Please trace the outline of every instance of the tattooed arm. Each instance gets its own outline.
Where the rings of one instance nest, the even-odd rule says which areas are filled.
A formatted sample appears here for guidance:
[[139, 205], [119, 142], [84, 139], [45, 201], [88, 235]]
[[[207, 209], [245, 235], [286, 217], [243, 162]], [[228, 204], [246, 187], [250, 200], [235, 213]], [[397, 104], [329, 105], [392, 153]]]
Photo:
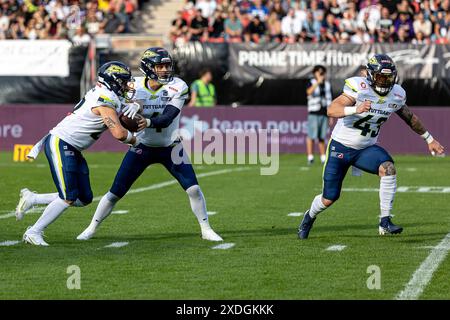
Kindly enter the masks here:
[[428, 145], [428, 147], [432, 155], [439, 154], [443, 154], [445, 148], [436, 140], [435, 140], [427, 130], [419, 118], [411, 111], [407, 105], [405, 105], [395, 113], [415, 132], [420, 135], [424, 138]]
[[136, 141], [136, 137], [132, 136], [130, 132], [121, 125], [117, 114], [115, 110], [109, 107], [101, 107], [103, 106], [95, 108], [96, 113], [98, 113], [103, 119], [104, 124], [107, 126], [114, 138], [119, 140], [124, 143], [132, 144], [133, 145]]

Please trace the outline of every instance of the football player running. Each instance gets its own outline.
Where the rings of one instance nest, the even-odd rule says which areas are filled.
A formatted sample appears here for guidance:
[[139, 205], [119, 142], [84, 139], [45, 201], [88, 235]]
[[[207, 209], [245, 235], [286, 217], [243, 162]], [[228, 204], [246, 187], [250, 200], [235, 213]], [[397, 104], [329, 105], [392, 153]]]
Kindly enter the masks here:
[[304, 217], [299, 227], [298, 233], [299, 239], [307, 239], [317, 215], [329, 207], [339, 199], [343, 180], [349, 167], [353, 166], [367, 172], [380, 175], [380, 187], [379, 191], [380, 207], [379, 235], [402, 233], [403, 228], [393, 223], [391, 219], [391, 213], [396, 187], [396, 170], [392, 157], [382, 148], [376, 144], [378, 135], [382, 124], [387, 121], [391, 114], [395, 112], [415, 132], [424, 138], [432, 155], [444, 153], [444, 147], [432, 137], [420, 120], [406, 105], [406, 94], [404, 89], [396, 83], [397, 75], [397, 69], [392, 59], [386, 54], [377, 54], [370, 58], [366, 67], [368, 77], [353, 77], [346, 80], [342, 94], [333, 101], [328, 109], [328, 116], [339, 118], [337, 123], [332, 133], [327, 152], [327, 160], [324, 166], [322, 194], [317, 195], [314, 199], [309, 210], [305, 212]]
[[[145, 76], [136, 78], [136, 94], [135, 98], [143, 107], [142, 113], [144, 117], [139, 122], [141, 129], [146, 128], [138, 134], [140, 144], [129, 149], [123, 160], [110, 190], [101, 199], [90, 224], [76, 239], [81, 240], [88, 240], [94, 235], [102, 221], [108, 217], [116, 204], [126, 193], [148, 166], [157, 163], [162, 164], [179, 183], [189, 197], [191, 208], [200, 225], [202, 238], [211, 241], [222, 241], [222, 239], [209, 225], [205, 199], [197, 181], [193, 168], [184, 152], [178, 134], [180, 113], [188, 96], [188, 87], [184, 81], [174, 76], [173, 61], [168, 51], [163, 48], [154, 47], [146, 50], [141, 58], [140, 67]], [[183, 161], [174, 163], [172, 156], [174, 148]]]
[[48, 204], [41, 216], [33, 226], [29, 227], [23, 236], [24, 242], [34, 245], [43, 246], [48, 246], [43, 237], [43, 230], [53, 222], [70, 206], [86, 206], [92, 202], [93, 196], [90, 184], [88, 166], [81, 152], [96, 142], [104, 131], [108, 129], [115, 138], [125, 144], [134, 145], [138, 143], [138, 138], [134, 137], [131, 132], [122, 127], [118, 118], [118, 113], [123, 112], [133, 118], [136, 114], [136, 104], [127, 103], [134, 93], [133, 83], [134, 79], [128, 66], [121, 62], [113, 61], [102, 65], [98, 71], [98, 80], [96, 86], [87, 92], [71, 113], [60, 122], [43, 138], [35, 145], [28, 155], [29, 158], [36, 158], [43, 147], [50, 166], [51, 173], [58, 192], [47, 194], [38, 194], [25, 188], [21, 190], [19, 203], [16, 209], [16, 220], [21, 220], [26, 212], [33, 206], [37, 204]]

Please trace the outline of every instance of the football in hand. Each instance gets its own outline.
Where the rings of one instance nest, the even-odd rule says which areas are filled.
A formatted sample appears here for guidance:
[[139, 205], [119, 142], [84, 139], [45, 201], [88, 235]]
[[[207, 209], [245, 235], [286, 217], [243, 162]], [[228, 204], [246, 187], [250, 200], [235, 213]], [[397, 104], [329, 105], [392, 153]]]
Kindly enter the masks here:
[[132, 119], [126, 116], [122, 113], [119, 115], [119, 119], [122, 126], [126, 129], [132, 132], [137, 132], [138, 128], [138, 121], [139, 117], [137, 116], [134, 117], [134, 119]]

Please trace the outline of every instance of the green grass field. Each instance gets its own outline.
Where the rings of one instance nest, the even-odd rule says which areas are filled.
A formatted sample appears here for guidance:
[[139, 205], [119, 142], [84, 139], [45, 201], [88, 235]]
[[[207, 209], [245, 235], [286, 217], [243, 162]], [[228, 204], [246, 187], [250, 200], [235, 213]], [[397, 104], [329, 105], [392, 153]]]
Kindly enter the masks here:
[[[321, 165], [306, 166], [305, 155], [282, 155], [279, 173], [273, 176], [260, 176], [258, 166], [247, 166], [245, 170], [229, 172], [198, 178], [207, 200], [208, 210], [218, 212], [210, 217], [211, 226], [224, 238], [225, 243], [235, 243], [234, 247], [226, 250], [211, 249], [217, 244], [200, 239], [199, 228], [184, 191], [176, 184], [127, 195], [114, 210], [128, 210], [127, 214], [114, 214], [105, 221], [96, 237], [88, 242], [76, 241], [76, 236], [88, 225], [98, 201], [85, 208], [71, 208], [45, 231], [50, 247], [35, 247], [21, 243], [9, 246], [0, 246], [0, 299], [392, 299], [402, 290], [431, 251], [450, 231], [450, 192], [438, 188], [416, 193], [417, 188], [404, 188], [404, 192], [397, 193], [394, 209], [394, 222], [406, 228], [401, 235], [382, 237], [378, 235], [378, 192], [357, 192], [363, 188], [378, 188], [378, 177], [366, 174], [361, 177], [347, 176], [343, 187], [353, 189], [343, 193], [339, 202], [320, 215], [307, 241], [297, 240], [297, 227], [302, 218], [287, 216], [293, 212], [304, 212], [321, 188]], [[20, 240], [25, 229], [37, 220], [39, 212], [29, 213], [20, 223], [8, 215], [16, 206], [20, 189], [24, 187], [40, 192], [55, 192], [44, 155], [32, 163], [12, 163], [12, 153], [0, 153], [0, 242]], [[399, 187], [419, 187], [423, 186], [450, 187], [450, 158], [396, 156]], [[101, 196], [108, 190], [124, 154], [117, 153], [85, 153], [90, 166], [92, 187], [95, 196]], [[447, 256], [439, 266], [419, 299], [450, 299], [450, 261]], [[155, 165], [148, 169], [132, 188], [139, 188], [173, 180], [161, 165]], [[66, 285], [68, 277], [67, 268], [72, 265], [80, 266], [81, 273], [81, 290], [69, 290]], [[379, 266], [381, 273], [381, 288], [371, 290], [367, 288], [368, 268], [372, 265]], [[235, 170], [237, 165], [220, 166], [195, 166], [197, 174], [226, 169]], [[116, 248], [104, 248], [114, 242], [128, 242], [127, 246]], [[327, 251], [331, 245], [346, 245], [343, 251]]]

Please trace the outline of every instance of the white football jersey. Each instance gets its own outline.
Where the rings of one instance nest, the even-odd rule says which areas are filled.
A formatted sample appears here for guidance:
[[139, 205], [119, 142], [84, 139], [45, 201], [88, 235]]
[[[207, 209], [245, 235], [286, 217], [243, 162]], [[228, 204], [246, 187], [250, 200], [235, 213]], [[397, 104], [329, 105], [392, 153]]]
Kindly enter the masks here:
[[94, 143], [107, 128], [103, 121], [102, 117], [93, 113], [91, 109], [100, 106], [107, 106], [115, 109], [118, 114], [122, 106], [122, 101], [115, 93], [98, 83], [95, 87], [88, 91], [84, 97], [74, 108], [73, 112], [67, 116], [55, 127], [49, 132], [58, 137], [71, 145], [80, 151], [87, 149]]
[[366, 100], [371, 101], [371, 107], [369, 111], [361, 114], [355, 114], [338, 119], [337, 123], [332, 133], [332, 138], [345, 146], [355, 149], [362, 149], [375, 144], [377, 141], [380, 129], [384, 122], [386, 122], [392, 113], [397, 111], [403, 107], [406, 101], [406, 94], [404, 89], [400, 85], [395, 84], [391, 91], [385, 96], [380, 96], [372, 89], [367, 81], [365, 77], [353, 77], [345, 80], [343, 92], [347, 95], [353, 97], [356, 101], [355, 107], [359, 105]]
[[[154, 91], [147, 87], [146, 78], [144, 77], [135, 77], [135, 85], [136, 93], [133, 100], [140, 104], [143, 109], [142, 115], [149, 119], [163, 113], [164, 109], [167, 105], [171, 105], [181, 110], [183, 107], [188, 96], [188, 85], [182, 80], [180, 78], [174, 77], [172, 81], [165, 85], [162, 85], [158, 90]], [[152, 147], [165, 147], [171, 145], [178, 137], [179, 123], [181, 112], [178, 115], [167, 128], [147, 128], [137, 133], [138, 136], [143, 144]]]

